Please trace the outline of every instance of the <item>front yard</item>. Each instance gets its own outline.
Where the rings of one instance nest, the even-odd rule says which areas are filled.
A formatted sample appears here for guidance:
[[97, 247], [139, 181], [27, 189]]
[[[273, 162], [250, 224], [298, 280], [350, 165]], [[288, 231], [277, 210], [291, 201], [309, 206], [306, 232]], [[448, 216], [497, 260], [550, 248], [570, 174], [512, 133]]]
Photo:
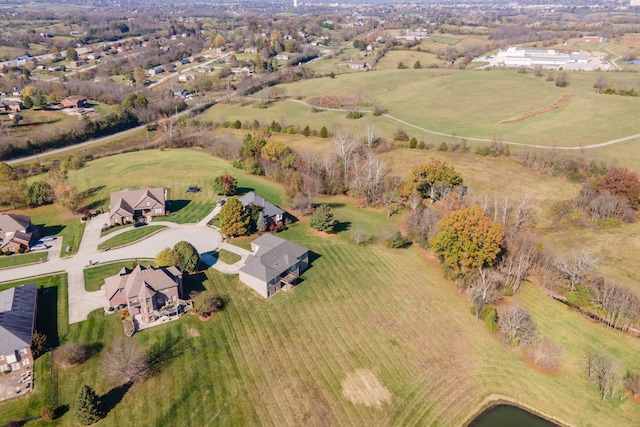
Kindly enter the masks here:
[[0, 269], [19, 266], [27, 264], [43, 262], [47, 260], [48, 256], [48, 251], [41, 251], [39, 252], [35, 252], [23, 254], [17, 254], [6, 256], [0, 256]]

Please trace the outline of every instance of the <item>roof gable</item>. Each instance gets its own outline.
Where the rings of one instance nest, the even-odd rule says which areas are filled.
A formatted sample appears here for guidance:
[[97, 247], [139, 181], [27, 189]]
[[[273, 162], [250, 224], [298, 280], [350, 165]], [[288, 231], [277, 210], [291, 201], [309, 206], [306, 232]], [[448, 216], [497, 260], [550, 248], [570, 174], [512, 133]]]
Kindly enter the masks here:
[[294, 243], [271, 234], [267, 233], [254, 240], [251, 244], [256, 247], [256, 252], [248, 257], [245, 264], [239, 271], [259, 279], [267, 283], [296, 264], [301, 257], [308, 253], [308, 249]]
[[128, 213], [133, 215], [135, 208], [139, 206], [147, 197], [164, 207], [166, 206], [165, 193], [163, 188], [156, 188], [145, 187], [138, 189], [125, 189], [118, 192], [111, 193], [110, 198], [110, 210], [111, 214], [115, 213], [118, 209], [123, 209]]
[[30, 216], [11, 214], [0, 214], [0, 230], [6, 233], [9, 232], [21, 230], [26, 230], [31, 224]]
[[284, 214], [285, 212], [277, 206], [271, 203], [262, 197], [252, 191], [239, 198], [240, 202], [242, 203], [243, 207], [247, 207], [249, 205], [255, 205], [261, 207], [263, 211], [263, 215], [269, 218]]

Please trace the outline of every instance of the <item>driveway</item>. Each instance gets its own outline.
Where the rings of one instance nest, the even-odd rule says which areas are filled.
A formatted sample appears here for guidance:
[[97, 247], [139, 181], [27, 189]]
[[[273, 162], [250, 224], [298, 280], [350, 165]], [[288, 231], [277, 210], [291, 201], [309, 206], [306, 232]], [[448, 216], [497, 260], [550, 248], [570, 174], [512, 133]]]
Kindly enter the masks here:
[[100, 240], [100, 232], [107, 216], [99, 215], [87, 223], [77, 255], [63, 259], [53, 256], [46, 262], [35, 267], [27, 266], [2, 270], [2, 282], [13, 281], [34, 276], [34, 270], [41, 276], [64, 272], [68, 273], [69, 320], [70, 324], [85, 320], [92, 311], [106, 306], [106, 296], [104, 290], [89, 292], [85, 290], [84, 279], [84, 269], [90, 265], [101, 264], [113, 261], [141, 258], [154, 258], [162, 249], [171, 247], [180, 241], [189, 241], [201, 255], [222, 247], [241, 256], [241, 260], [231, 266], [217, 260], [212, 267], [226, 274], [236, 274], [250, 252], [238, 247], [224, 243], [219, 232], [207, 226], [208, 219], [216, 214], [216, 209], [198, 224], [189, 224], [183, 225], [165, 222], [158, 223], [169, 227], [145, 239], [127, 246], [107, 251], [98, 251], [97, 247]]

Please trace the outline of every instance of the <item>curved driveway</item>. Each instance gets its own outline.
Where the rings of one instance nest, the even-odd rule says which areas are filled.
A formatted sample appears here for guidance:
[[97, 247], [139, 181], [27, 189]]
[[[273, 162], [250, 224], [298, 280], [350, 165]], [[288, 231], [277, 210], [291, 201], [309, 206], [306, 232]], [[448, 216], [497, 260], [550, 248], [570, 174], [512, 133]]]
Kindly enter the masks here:
[[[145, 239], [127, 246], [102, 252], [97, 250], [101, 230], [106, 218], [105, 213], [88, 222], [77, 255], [67, 258], [54, 258], [45, 263], [2, 270], [2, 283], [32, 277], [35, 273], [40, 276], [63, 272], [68, 273], [69, 319], [70, 324], [85, 320], [90, 312], [106, 306], [107, 302], [104, 290], [89, 292], [84, 289], [84, 267], [121, 260], [141, 258], [154, 258], [158, 252], [183, 240], [192, 244], [200, 254], [210, 252], [222, 247], [227, 250], [237, 253], [242, 259], [233, 265], [229, 265], [208, 256], [212, 267], [226, 274], [235, 274], [244, 263], [249, 252], [243, 249], [222, 242], [222, 238], [219, 232], [207, 226], [204, 220], [197, 224], [182, 225], [168, 222], [152, 223], [169, 227]], [[216, 214], [214, 210], [207, 218]]]

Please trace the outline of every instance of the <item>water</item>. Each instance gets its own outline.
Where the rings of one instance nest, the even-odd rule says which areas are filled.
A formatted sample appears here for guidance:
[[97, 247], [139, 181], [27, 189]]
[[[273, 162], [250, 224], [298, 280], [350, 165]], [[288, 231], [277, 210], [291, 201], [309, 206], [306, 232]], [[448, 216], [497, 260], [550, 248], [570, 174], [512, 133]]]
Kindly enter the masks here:
[[631, 60], [633, 61], [629, 61], [625, 62], [626, 64], [635, 65], [640, 65], [640, 60]]
[[469, 427], [553, 427], [557, 427], [557, 425], [517, 407], [509, 405], [497, 405], [484, 412], [470, 423]]

